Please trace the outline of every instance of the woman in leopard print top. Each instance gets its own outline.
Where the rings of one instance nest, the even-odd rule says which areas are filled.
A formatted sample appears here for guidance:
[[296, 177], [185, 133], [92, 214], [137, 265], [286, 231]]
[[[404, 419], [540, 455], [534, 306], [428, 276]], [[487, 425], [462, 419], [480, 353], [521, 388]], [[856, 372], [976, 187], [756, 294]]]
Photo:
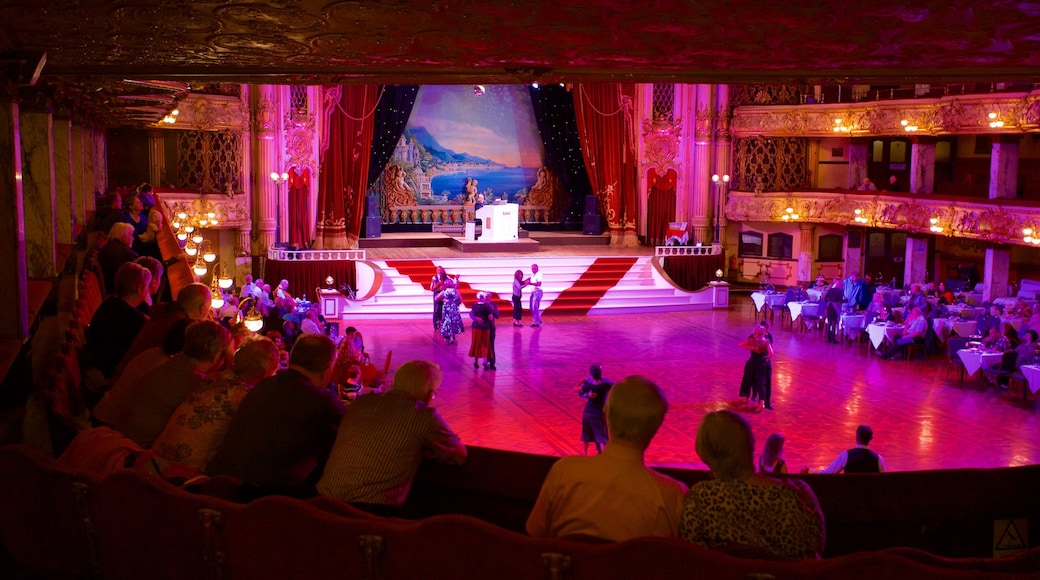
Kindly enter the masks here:
[[755, 473], [753, 458], [754, 441], [750, 426], [741, 416], [729, 411], [719, 411], [708, 414], [701, 423], [697, 433], [696, 450], [701, 459], [711, 468], [714, 479], [696, 484], [686, 495], [679, 528], [680, 538], [711, 548], [736, 547], [754, 547], [783, 557], [801, 559], [818, 557], [824, 546], [824, 519], [814, 494], [805, 483], [797, 480], [779, 481]]

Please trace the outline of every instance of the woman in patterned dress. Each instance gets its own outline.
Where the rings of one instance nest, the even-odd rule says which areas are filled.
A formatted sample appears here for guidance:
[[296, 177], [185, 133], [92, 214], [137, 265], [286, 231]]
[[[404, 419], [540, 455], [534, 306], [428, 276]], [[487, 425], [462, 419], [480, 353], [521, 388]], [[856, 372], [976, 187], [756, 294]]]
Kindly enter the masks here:
[[713, 549], [755, 550], [786, 558], [807, 559], [818, 557], [824, 546], [824, 519], [818, 503], [811, 489], [804, 482], [797, 480], [780, 481], [756, 473], [753, 458], [754, 441], [750, 425], [739, 414], [725, 410], [710, 413], [701, 421], [696, 438], [696, 452], [710, 468], [714, 479], [695, 484], [686, 495], [679, 528], [680, 538]]
[[443, 284], [444, 288], [438, 296], [439, 301], [442, 303], [442, 317], [440, 333], [449, 345], [456, 342], [455, 336], [463, 332], [464, 328], [459, 308], [461, 302], [461, 298], [457, 290], [457, 280], [449, 277]]

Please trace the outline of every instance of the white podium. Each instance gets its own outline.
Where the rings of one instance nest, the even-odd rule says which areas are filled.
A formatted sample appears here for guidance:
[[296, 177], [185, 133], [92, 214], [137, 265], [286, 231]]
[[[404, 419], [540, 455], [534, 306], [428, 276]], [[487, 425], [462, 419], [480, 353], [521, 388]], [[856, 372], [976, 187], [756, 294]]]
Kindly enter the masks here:
[[493, 242], [512, 241], [518, 239], [519, 205], [511, 203], [499, 204], [485, 205], [476, 211], [476, 219], [482, 222], [482, 234], [479, 238], [478, 242]]

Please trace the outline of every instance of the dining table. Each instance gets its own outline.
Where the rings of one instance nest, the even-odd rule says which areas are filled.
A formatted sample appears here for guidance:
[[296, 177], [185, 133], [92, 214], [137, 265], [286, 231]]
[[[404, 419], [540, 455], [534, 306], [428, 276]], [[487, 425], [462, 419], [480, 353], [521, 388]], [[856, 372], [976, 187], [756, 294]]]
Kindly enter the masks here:
[[801, 302], [789, 302], [787, 305], [790, 311], [792, 324], [796, 320], [803, 314], [810, 316], [820, 316], [821, 312], [821, 304], [818, 302], [803, 301]]
[[1002, 325], [1010, 325], [1017, 332], [1021, 332], [1025, 329], [1027, 321], [1021, 317], [1001, 317], [1001, 321]]
[[957, 353], [964, 365], [967, 376], [974, 376], [981, 368], [991, 368], [1000, 364], [1004, 353], [997, 351], [990, 351], [978, 348], [966, 348], [957, 351]]
[[945, 343], [950, 336], [969, 337], [976, 331], [977, 325], [976, 320], [968, 320], [956, 316], [949, 318], [935, 318], [933, 321], [933, 329], [941, 342]]
[[855, 339], [858, 333], [863, 332], [866, 327], [866, 316], [862, 314], [843, 314], [840, 319], [841, 332], [850, 339]]
[[753, 292], [751, 295], [755, 308], [756, 312], [761, 312], [764, 308], [776, 306], [784, 304], [786, 300], [786, 293], [781, 293]]
[[903, 324], [897, 324], [889, 322], [875, 322], [867, 325], [867, 333], [871, 343], [876, 351], [884, 344], [893, 342], [896, 338], [902, 334], [905, 328]]

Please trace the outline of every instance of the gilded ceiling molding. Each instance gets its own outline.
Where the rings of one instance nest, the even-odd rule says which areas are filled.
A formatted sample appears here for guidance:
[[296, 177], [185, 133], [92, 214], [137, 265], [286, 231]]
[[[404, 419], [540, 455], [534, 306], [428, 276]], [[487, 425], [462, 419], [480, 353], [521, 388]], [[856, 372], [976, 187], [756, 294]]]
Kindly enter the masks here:
[[735, 108], [730, 131], [733, 137], [769, 136], [784, 137], [945, 135], [950, 134], [1016, 134], [1040, 131], [1040, 90], [1027, 93], [1005, 93], [982, 95], [961, 95], [936, 99], [893, 100], [843, 104], [822, 104], [779, 106], [744, 106]]
[[728, 220], [742, 222], [784, 222], [783, 215], [798, 215], [798, 222], [829, 223], [850, 226], [897, 229], [911, 233], [933, 234], [1003, 244], [1029, 245], [1023, 241], [1023, 229], [1040, 227], [1040, 208], [1009, 205], [996, 206], [992, 204], [887, 195], [867, 195], [851, 193], [807, 192], [769, 192], [756, 194], [752, 192], [731, 191], [725, 213]]
[[682, 130], [682, 119], [670, 119], [660, 118], [652, 121], [648, 119], [643, 119], [642, 126], [645, 154], [644, 168], [653, 168], [658, 175], [665, 175], [669, 169], [673, 169], [679, 175], [681, 164], [675, 161], [679, 153]]
[[176, 123], [168, 125], [160, 122], [159, 128], [202, 130], [200, 131], [245, 131], [248, 127], [249, 112], [239, 97], [204, 94], [189, 94], [178, 103], [179, 114]]

